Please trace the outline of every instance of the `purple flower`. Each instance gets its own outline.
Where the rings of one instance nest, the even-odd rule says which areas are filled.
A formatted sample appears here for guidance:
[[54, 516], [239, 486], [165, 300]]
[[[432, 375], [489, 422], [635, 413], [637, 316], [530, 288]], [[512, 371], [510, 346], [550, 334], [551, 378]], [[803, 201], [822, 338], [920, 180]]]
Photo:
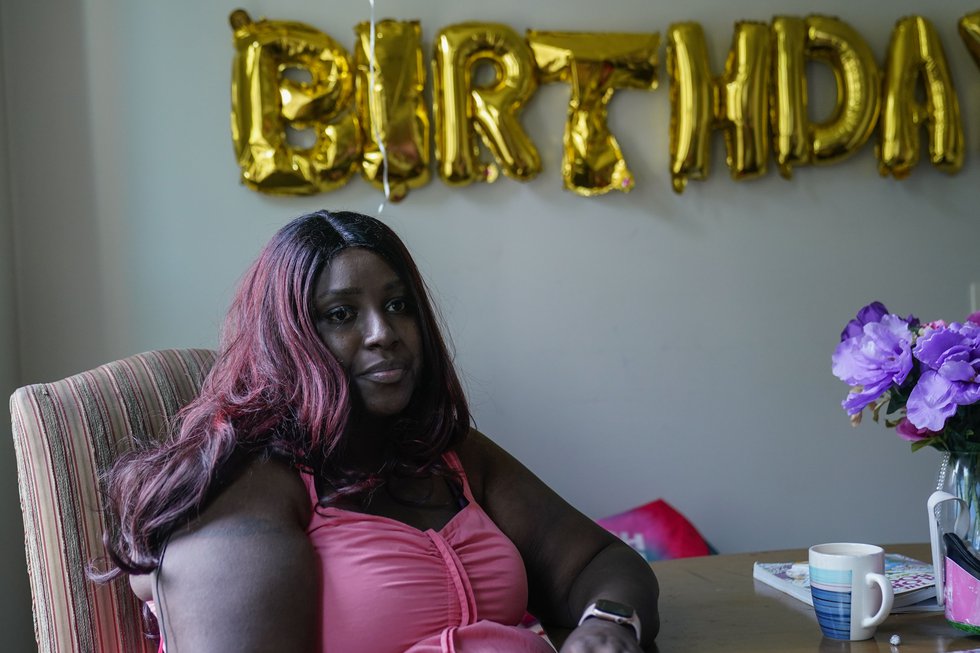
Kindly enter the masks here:
[[940, 432], [948, 418], [954, 414], [959, 406], [971, 404], [980, 401], [980, 325], [971, 322], [963, 324], [953, 322], [947, 327], [927, 332], [921, 336], [915, 346], [914, 355], [922, 364], [922, 373], [907, 402], [907, 417], [914, 426]]
[[[835, 376], [852, 386], [852, 390], [842, 404], [848, 414], [856, 414], [883, 395], [893, 385], [900, 386], [905, 380], [912, 368], [911, 344], [913, 335], [908, 321], [892, 314], [877, 315], [884, 307], [877, 302], [864, 308], [852, 322], [845, 328], [843, 341], [837, 346], [832, 358], [832, 370]], [[864, 321], [859, 331], [853, 326]], [[879, 319], [873, 320], [876, 315]]]
[[845, 327], [841, 334], [841, 341], [862, 335], [864, 325], [873, 322], [880, 322], [882, 317], [888, 313], [886, 308], [881, 302], [875, 301], [860, 309], [855, 319], [850, 320]]
[[968, 322], [975, 324], [980, 324], [980, 311], [972, 313], [966, 318]]

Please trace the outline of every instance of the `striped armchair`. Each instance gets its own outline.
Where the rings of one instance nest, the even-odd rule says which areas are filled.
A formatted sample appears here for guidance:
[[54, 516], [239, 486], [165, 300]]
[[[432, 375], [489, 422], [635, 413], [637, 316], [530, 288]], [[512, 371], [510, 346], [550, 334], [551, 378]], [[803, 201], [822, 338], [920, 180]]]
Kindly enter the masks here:
[[32, 385], [17, 389], [10, 400], [28, 564], [33, 600], [34, 623], [39, 653], [129, 653], [156, 650], [143, 634], [139, 603], [125, 581], [100, 586], [86, 579], [86, 563], [105, 555], [101, 537], [105, 523], [99, 477], [119, 454], [130, 448], [133, 434], [163, 435], [167, 419], [195, 396], [216, 355], [211, 350], [187, 349], [146, 352], [52, 383]]

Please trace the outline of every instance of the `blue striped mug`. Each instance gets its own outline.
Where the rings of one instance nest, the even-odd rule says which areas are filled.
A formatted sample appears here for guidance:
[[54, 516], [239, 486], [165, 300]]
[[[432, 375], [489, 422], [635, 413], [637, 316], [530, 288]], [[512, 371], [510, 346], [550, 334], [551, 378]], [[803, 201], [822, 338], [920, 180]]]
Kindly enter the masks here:
[[895, 598], [890, 582], [884, 575], [884, 550], [876, 545], [853, 543], [829, 543], [812, 546], [809, 550], [809, 567], [811, 591], [816, 615], [822, 631], [826, 637], [838, 640], [865, 640], [873, 637], [876, 629], [890, 613]]

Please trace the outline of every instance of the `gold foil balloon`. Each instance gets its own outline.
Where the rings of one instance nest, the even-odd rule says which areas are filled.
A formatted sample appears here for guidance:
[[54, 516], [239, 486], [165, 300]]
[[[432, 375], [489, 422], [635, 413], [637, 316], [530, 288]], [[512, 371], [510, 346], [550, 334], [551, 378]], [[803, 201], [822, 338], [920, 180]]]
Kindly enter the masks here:
[[608, 128], [607, 106], [617, 88], [629, 88], [651, 90], [657, 87], [657, 64], [658, 34], [608, 33], [577, 33], [528, 31], [528, 40], [534, 55], [542, 82], [566, 81], [571, 85], [571, 92], [563, 140], [562, 174], [565, 188], [584, 196], [603, 194], [613, 190], [628, 192], [634, 186], [634, 179], [626, 164], [618, 143]]
[[958, 29], [961, 37], [968, 49], [976, 64], [980, 67], [980, 11], [962, 17], [958, 22]]
[[[507, 176], [524, 181], [532, 178], [540, 172], [541, 162], [536, 148], [521, 126], [519, 116], [521, 109], [537, 88], [533, 58], [526, 42], [511, 28], [505, 25], [473, 22], [448, 26], [437, 34], [434, 45], [434, 107], [437, 157], [440, 175], [448, 185], [463, 185], [478, 181], [493, 182], [499, 171], [494, 163], [480, 163], [479, 135]], [[476, 68], [489, 65], [494, 73], [492, 81], [478, 84], [474, 78]]]
[[[345, 184], [354, 172], [360, 157], [360, 132], [353, 108], [353, 79], [347, 52], [330, 37], [302, 23], [261, 20], [253, 23], [245, 11], [237, 10], [230, 17], [236, 51], [232, 73], [232, 103], [231, 120], [232, 136], [244, 185], [263, 192], [281, 194], [307, 194], [330, 190]], [[290, 144], [289, 130], [310, 130], [315, 139], [310, 147]]]
[[809, 164], [812, 160], [812, 140], [807, 111], [808, 88], [806, 74], [806, 49], [807, 31], [804, 19], [793, 17], [775, 17], [772, 23], [774, 54], [774, 75], [771, 92], [770, 109], [773, 138], [773, 147], [781, 176], [789, 179], [792, 175], [792, 167]]
[[752, 22], [738, 22], [735, 26], [732, 46], [727, 59], [724, 76], [716, 82], [721, 105], [716, 108], [716, 116], [725, 126], [725, 138], [727, 146], [727, 163], [734, 180], [745, 179], [763, 175], [767, 170], [767, 161], [769, 153], [768, 94], [771, 65], [770, 31], [767, 24]]
[[688, 179], [703, 179], [707, 178], [711, 129], [723, 128], [727, 150], [727, 162], [733, 179], [739, 180], [760, 176], [766, 172], [769, 149], [768, 104], [771, 52], [771, 34], [768, 24], [744, 21], [736, 23], [732, 46], [726, 61], [724, 74], [716, 79], [711, 78], [703, 30], [698, 23], [681, 23], [672, 25], [668, 30], [668, 70], [671, 82], [670, 100], [671, 104], [670, 143], [672, 185], [676, 193], [683, 192]]
[[713, 127], [714, 115], [713, 84], [703, 30], [698, 23], [689, 22], [671, 25], [667, 32], [667, 68], [670, 81], [670, 124], [669, 128], [670, 168], [673, 188], [678, 194], [683, 191], [689, 179], [702, 180], [707, 179], [709, 171], [710, 133]]
[[357, 46], [355, 50], [356, 82], [356, 101], [363, 128], [362, 176], [376, 187], [383, 188], [386, 179], [388, 184], [388, 197], [396, 202], [404, 198], [410, 189], [425, 185], [430, 179], [429, 163], [431, 159], [428, 115], [424, 102], [425, 69], [420, 42], [421, 29], [418, 21], [383, 20], [375, 24], [374, 62], [372, 67], [371, 59], [370, 24], [366, 22], [356, 25]]
[[[773, 144], [781, 175], [791, 178], [793, 165], [833, 163], [852, 155], [871, 137], [880, 111], [880, 73], [872, 52], [866, 41], [852, 27], [834, 17], [810, 16], [805, 19], [778, 16], [771, 25], [775, 41], [775, 76], [771, 104], [774, 140]], [[827, 121], [814, 124], [809, 122], [807, 108], [806, 60], [822, 61], [832, 69], [836, 83], [836, 100], [834, 112]]]
[[[932, 24], [922, 16], [909, 16], [899, 20], [894, 28], [889, 46], [883, 93], [883, 107], [880, 120], [878, 152], [879, 172], [884, 176], [891, 174], [898, 179], [907, 177], [918, 161], [920, 146], [920, 127], [924, 124], [929, 135], [930, 160], [938, 168], [952, 175], [961, 169], [964, 157], [964, 138], [958, 100], [940, 39]], [[917, 101], [916, 90], [921, 79], [924, 103]]]
[[851, 155], [867, 142], [874, 130], [880, 110], [880, 93], [881, 75], [872, 51], [865, 39], [850, 26], [836, 18], [811, 15], [806, 21], [808, 34], [806, 52], [809, 57], [826, 62], [833, 70], [837, 86], [836, 106], [831, 119], [813, 126], [812, 138], [813, 160], [816, 164], [834, 163]]

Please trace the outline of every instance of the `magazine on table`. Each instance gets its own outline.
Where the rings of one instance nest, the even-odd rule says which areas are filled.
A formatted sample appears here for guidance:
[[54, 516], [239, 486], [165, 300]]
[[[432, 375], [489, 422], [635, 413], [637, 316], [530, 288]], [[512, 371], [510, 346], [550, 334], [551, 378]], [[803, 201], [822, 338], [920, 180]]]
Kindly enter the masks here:
[[[935, 592], [935, 579], [932, 565], [901, 554], [885, 553], [885, 575], [891, 582], [895, 595], [892, 613], [940, 611], [944, 608], [937, 604]], [[809, 577], [809, 566], [807, 562], [778, 562], [772, 563], [754, 562], [752, 577], [776, 589], [786, 593], [812, 606]]]

